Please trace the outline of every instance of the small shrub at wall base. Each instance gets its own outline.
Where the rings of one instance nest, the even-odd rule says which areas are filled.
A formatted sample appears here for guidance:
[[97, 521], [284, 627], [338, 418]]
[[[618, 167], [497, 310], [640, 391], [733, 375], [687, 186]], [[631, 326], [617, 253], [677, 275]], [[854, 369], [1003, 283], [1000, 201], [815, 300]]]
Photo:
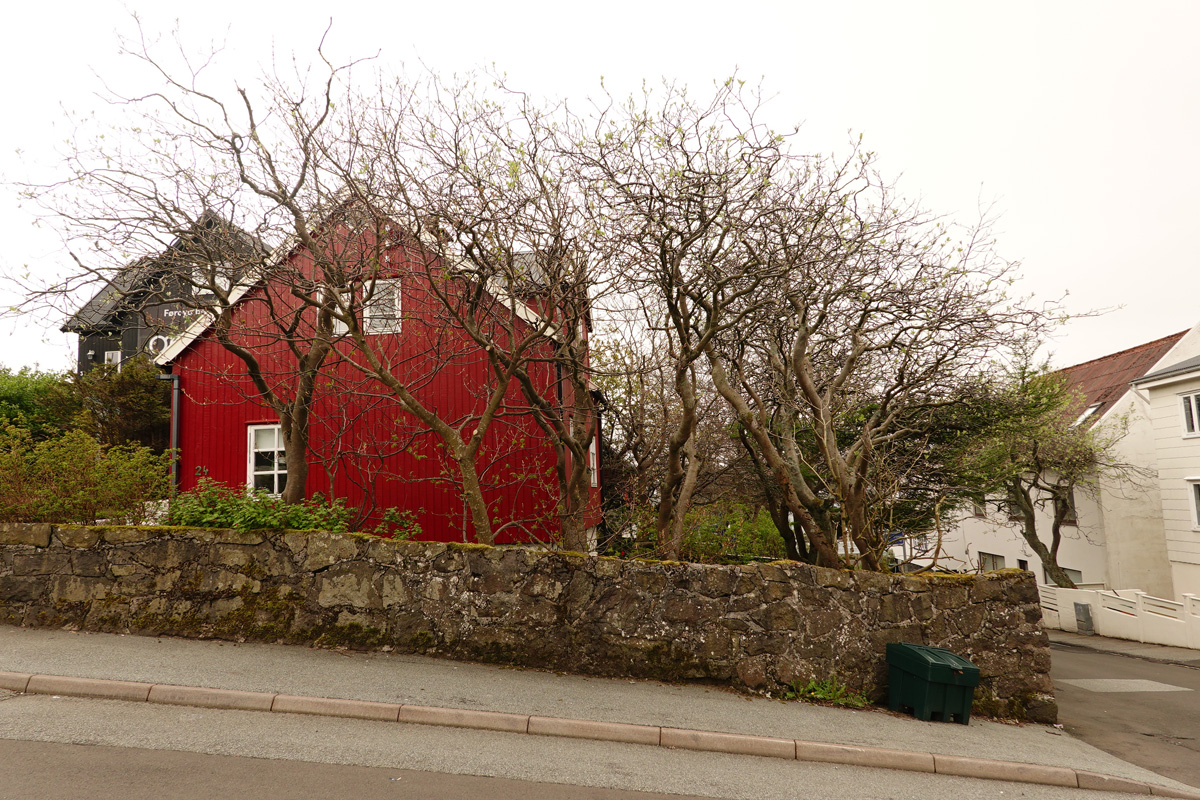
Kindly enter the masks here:
[[825, 703], [853, 708], [863, 708], [870, 705], [870, 701], [863, 693], [850, 689], [832, 677], [822, 681], [810, 680], [802, 686], [799, 680], [794, 682], [789, 690], [784, 692], [783, 699], [788, 700], [800, 700]]
[[337, 532], [346, 532], [354, 515], [350, 509], [345, 508], [341, 499], [326, 501], [319, 494], [301, 504], [285, 504], [280, 498], [272, 496], [260, 490], [252, 493], [229, 487], [202, 476], [196, 488], [178, 495], [171, 503], [168, 522], [172, 525], [215, 528], [252, 529], [322, 530]]

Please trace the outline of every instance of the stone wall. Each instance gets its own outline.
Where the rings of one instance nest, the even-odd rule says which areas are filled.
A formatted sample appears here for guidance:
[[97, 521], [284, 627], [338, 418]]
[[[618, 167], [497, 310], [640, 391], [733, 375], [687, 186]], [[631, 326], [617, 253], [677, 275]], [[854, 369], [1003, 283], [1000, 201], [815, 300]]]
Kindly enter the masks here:
[[899, 640], [945, 647], [970, 659], [982, 670], [976, 712], [1052, 722], [1057, 714], [1049, 678], [1050, 656], [1033, 574], [1005, 571], [977, 577], [916, 578], [823, 569], [790, 562], [734, 566], [622, 560], [522, 549], [389, 540], [343, 534], [156, 528], [0, 525], [0, 623], [119, 632], [395, 649], [477, 661], [514, 664], [588, 674], [721, 682], [741, 689], [778, 693], [794, 682], [832, 678], [880, 699], [886, 692], [885, 644]]

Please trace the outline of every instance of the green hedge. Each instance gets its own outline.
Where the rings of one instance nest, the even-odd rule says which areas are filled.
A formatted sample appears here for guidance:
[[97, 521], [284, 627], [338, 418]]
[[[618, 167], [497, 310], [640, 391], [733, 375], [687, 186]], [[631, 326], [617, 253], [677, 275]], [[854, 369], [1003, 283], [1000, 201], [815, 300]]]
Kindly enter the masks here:
[[156, 502], [167, 496], [170, 454], [157, 455], [148, 448], [137, 445], [103, 446], [94, 438], [80, 431], [73, 431], [37, 442], [29, 430], [9, 425], [0, 431], [0, 522], [92, 523], [102, 519], [125, 524], [143, 523], [157, 512]]

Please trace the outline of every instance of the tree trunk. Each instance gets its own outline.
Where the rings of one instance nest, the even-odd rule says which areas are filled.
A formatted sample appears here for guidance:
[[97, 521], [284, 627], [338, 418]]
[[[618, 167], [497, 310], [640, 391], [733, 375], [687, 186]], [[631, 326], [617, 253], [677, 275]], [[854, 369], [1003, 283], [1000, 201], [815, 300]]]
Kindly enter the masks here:
[[1058, 530], [1055, 524], [1055, 540], [1053, 549], [1049, 548], [1042, 542], [1037, 533], [1035, 509], [1027, 487], [1022, 484], [1021, 479], [1018, 477], [1011, 480], [1008, 485], [1009, 500], [1015, 504], [1021, 513], [1021, 532], [1023, 537], [1039, 558], [1048, 577], [1062, 588], [1075, 589], [1076, 585], [1063, 569], [1057, 563]]
[[305, 490], [309, 466], [307, 459], [308, 448], [307, 444], [307, 431], [299, 432], [284, 426], [283, 431], [285, 450], [285, 454], [287, 461], [287, 482], [279, 498], [286, 504], [301, 504], [306, 498]]
[[486, 504], [482, 496], [482, 492], [474, 462], [473, 454], [460, 452], [453, 456], [459, 468], [463, 491], [463, 500], [467, 507], [474, 530], [475, 541], [481, 544], [490, 545], [494, 544], [494, 537]]
[[665, 558], [669, 560], [679, 560], [685, 533], [685, 516], [695, 489], [699, 472], [702, 465], [702, 459], [697, 455], [694, 437], [688, 439], [685, 449], [688, 458], [688, 465], [687, 470], [679, 490], [679, 496], [676, 505], [677, 511], [671, 525], [670, 534], [664, 554]]

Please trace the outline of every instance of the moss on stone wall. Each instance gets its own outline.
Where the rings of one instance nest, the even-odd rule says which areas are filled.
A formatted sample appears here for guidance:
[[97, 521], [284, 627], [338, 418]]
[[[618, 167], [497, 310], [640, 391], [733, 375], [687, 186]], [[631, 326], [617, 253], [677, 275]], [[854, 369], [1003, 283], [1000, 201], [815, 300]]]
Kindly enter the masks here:
[[392, 541], [370, 536], [288, 531], [236, 531], [162, 527], [8, 526], [0, 527], [0, 621], [19, 624], [366, 649], [380, 648], [589, 674], [723, 682], [748, 691], [783, 693], [796, 682], [836, 675], [847, 688], [877, 698], [886, 695], [885, 643], [907, 641], [946, 647], [971, 659], [982, 670], [976, 713], [1052, 722], [1055, 715], [1048, 652], [1032, 575], [1012, 570], [977, 576], [901, 576], [822, 569], [790, 561], [730, 566], [588, 557], [584, 554], [472, 544]]

